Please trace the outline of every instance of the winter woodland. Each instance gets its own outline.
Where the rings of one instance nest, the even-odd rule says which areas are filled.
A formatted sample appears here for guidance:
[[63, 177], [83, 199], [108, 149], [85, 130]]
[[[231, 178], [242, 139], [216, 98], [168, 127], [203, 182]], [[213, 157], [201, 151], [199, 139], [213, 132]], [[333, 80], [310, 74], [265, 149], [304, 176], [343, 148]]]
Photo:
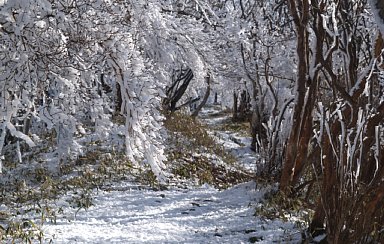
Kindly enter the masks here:
[[[275, 194], [289, 202], [302, 201], [312, 212], [303, 231], [303, 239], [314, 240], [322, 234], [326, 243], [384, 243], [384, 37], [384, 3], [380, 0], [141, 0], [1, 0], [0, 5], [0, 171], [3, 199], [13, 177], [25, 182], [19, 174], [37, 165], [54, 172], [77, 166], [75, 162], [96, 150], [92, 145], [102, 144], [103, 154], [122, 153], [125, 160], [138, 170], [149, 168], [157, 184], [166, 187], [170, 180], [169, 140], [176, 135], [165, 126], [169, 117], [175, 114], [183, 114], [197, 121], [205, 106], [219, 106], [221, 110], [229, 112], [233, 123], [247, 123], [249, 130], [247, 145], [254, 153], [253, 180], [279, 184]], [[49, 157], [38, 159], [44, 153]], [[0, 233], [7, 228], [3, 224]]]

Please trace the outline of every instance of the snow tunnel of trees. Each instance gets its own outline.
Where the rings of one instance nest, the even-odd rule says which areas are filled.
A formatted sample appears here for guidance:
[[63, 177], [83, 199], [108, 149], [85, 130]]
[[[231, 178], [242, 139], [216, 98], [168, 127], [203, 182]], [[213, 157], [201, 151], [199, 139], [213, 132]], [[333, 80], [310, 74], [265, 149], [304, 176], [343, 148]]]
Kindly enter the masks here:
[[281, 193], [290, 198], [305, 194], [313, 196], [316, 209], [309, 226], [309, 234], [325, 228], [329, 243], [383, 241], [384, 212], [384, 131], [384, 69], [383, 58], [384, 8], [382, 0], [352, 0], [163, 0], [5, 0], [0, 2], [0, 172], [5, 155], [12, 154], [18, 163], [22, 163], [26, 155], [43, 142], [48, 134], [55, 138], [55, 158], [57, 166], [76, 159], [85, 149], [77, 135], [93, 133], [94, 140], [112, 141], [116, 135], [124, 138], [124, 151], [129, 160], [136, 165], [148, 164], [159, 181], [167, 182], [164, 165], [167, 133], [163, 126], [164, 114], [187, 109], [191, 104], [195, 104], [194, 118], [205, 103], [215, 100], [224, 108], [232, 108], [234, 120], [242, 120], [250, 123], [252, 142], [250, 146], [260, 157], [256, 175], [278, 182]]

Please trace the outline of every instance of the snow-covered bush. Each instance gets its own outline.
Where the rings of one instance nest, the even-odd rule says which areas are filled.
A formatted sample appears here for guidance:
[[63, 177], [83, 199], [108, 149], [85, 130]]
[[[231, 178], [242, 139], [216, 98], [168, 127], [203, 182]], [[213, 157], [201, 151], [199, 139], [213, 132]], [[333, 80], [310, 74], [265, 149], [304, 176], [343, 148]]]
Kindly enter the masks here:
[[[7, 1], [1, 6], [0, 19], [2, 28], [1, 49], [1, 120], [0, 153], [4, 154], [3, 148], [8, 134], [27, 142], [29, 146], [34, 146], [36, 141], [30, 137], [31, 133], [41, 133], [45, 130], [54, 130], [56, 134], [58, 161], [64, 161], [82, 151], [74, 138], [75, 133], [86, 134], [88, 130], [95, 130], [95, 135], [102, 139], [111, 133], [111, 117], [114, 113], [113, 108], [125, 117], [126, 152], [130, 159], [140, 162], [145, 158], [160, 178], [163, 156], [161, 142], [162, 135], [159, 131], [162, 118], [158, 112], [161, 95], [160, 86], [164, 80], [158, 78], [155, 66], [149, 57], [145, 44], [152, 36], [141, 35], [141, 23], [147, 23], [153, 16], [144, 19], [142, 14], [147, 6], [141, 2], [129, 3], [105, 1], [78, 1], [74, 2], [58, 1], [54, 3], [44, 0], [30, 0], [26, 1]], [[115, 104], [111, 106], [111, 101], [121, 101]]]

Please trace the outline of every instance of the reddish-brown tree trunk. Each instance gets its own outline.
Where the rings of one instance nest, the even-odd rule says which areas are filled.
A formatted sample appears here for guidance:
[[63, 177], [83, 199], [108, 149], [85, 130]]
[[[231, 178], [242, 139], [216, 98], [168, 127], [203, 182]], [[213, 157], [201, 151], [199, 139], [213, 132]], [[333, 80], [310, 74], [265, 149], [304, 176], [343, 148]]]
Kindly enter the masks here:
[[308, 84], [311, 84], [308, 74], [308, 54], [309, 48], [307, 28], [309, 15], [309, 4], [307, 0], [302, 1], [300, 14], [297, 8], [297, 4], [295, 0], [290, 0], [289, 2], [291, 14], [293, 17], [296, 28], [297, 40], [298, 68], [296, 87], [296, 98], [294, 108], [291, 132], [288, 140], [285, 158], [280, 181], [280, 190], [287, 195], [297, 179], [300, 172], [297, 170], [301, 170], [305, 161], [308, 144], [310, 138], [312, 118], [311, 112], [312, 102], [309, 100], [314, 98], [307, 96], [307, 102], [305, 101]]

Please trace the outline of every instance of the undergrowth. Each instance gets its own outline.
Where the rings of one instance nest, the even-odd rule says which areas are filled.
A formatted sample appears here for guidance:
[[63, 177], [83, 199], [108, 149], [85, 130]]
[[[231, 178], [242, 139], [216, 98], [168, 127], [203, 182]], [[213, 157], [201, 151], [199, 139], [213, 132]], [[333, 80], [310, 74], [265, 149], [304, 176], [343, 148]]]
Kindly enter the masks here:
[[204, 125], [197, 120], [192, 118], [188, 115], [181, 113], [174, 113], [166, 115], [165, 126], [169, 132], [168, 144], [173, 146], [167, 148], [167, 152], [168, 163], [172, 174], [179, 178], [193, 180], [198, 184], [202, 184], [207, 183], [219, 188], [226, 188], [235, 184], [246, 181], [251, 180], [251, 175], [247, 172], [235, 164], [236, 158], [225, 150], [223, 146], [217, 143], [213, 137], [208, 134], [208, 127]]
[[[305, 234], [308, 227], [314, 214], [313, 205], [307, 200], [305, 195], [298, 195], [294, 198], [286, 196], [277, 189], [277, 187], [273, 187], [266, 191], [264, 195], [263, 200], [256, 205], [255, 210], [254, 216], [267, 220], [273, 220], [278, 219], [285, 222], [290, 222], [294, 223], [296, 229], [298, 229], [302, 235]], [[260, 182], [260, 186], [268, 188], [261, 183]], [[269, 186], [270, 186], [270, 183], [265, 183]]]
[[223, 121], [223, 123], [216, 129], [218, 130], [235, 132], [242, 136], [246, 136], [250, 137], [251, 136], [250, 131], [250, 126], [249, 122], [233, 121], [232, 119], [228, 118], [227, 120]]
[[[74, 160], [69, 161], [66, 163], [59, 163], [56, 170], [50, 169], [47, 164], [41, 163], [29, 164], [30, 168], [17, 167], [11, 162], [6, 162], [7, 169], [0, 187], [0, 200], [2, 204], [0, 206], [0, 242], [6, 242], [17, 243], [21, 242], [30, 243], [37, 241], [41, 243], [50, 240], [45, 240], [41, 228], [44, 223], [49, 222], [55, 223], [57, 218], [61, 218], [66, 216], [62, 207], [57, 206], [56, 202], [61, 196], [65, 196], [65, 200], [70, 208], [76, 210], [75, 214], [82, 209], [87, 209], [93, 205], [93, 190], [98, 188], [107, 183], [113, 181], [118, 181], [129, 178], [140, 178], [141, 171], [135, 168], [127, 159], [122, 152], [110, 152], [101, 149], [97, 150], [91, 150]], [[36, 159], [39, 158], [38, 152], [36, 152]], [[6, 176], [8, 181], [3, 181]], [[48, 149], [42, 148], [45, 152]]]
[[[7, 155], [4, 161], [4, 171], [0, 184], [0, 242], [13, 243], [23, 242], [28, 243], [36, 242], [45, 243], [50, 242], [49, 238], [45, 237], [40, 228], [47, 222], [56, 223], [57, 218], [69, 218], [69, 214], [65, 212], [66, 207], [73, 209], [70, 214], [76, 215], [81, 210], [87, 209], [93, 205], [93, 198], [95, 190], [111, 183], [129, 179], [154, 188], [162, 189], [149, 167], [135, 167], [127, 158], [122, 150], [108, 149], [102, 141], [92, 141], [85, 145], [85, 152], [78, 157], [57, 163], [53, 170], [45, 155], [53, 154], [55, 145], [55, 134], [48, 133], [43, 139], [47, 142], [40, 147], [28, 152], [23, 155], [24, 163], [18, 163], [14, 155]], [[208, 134], [208, 127], [186, 115], [178, 113], [166, 116], [164, 123], [169, 135], [166, 144], [168, 160], [166, 163], [169, 171], [174, 178], [169, 180], [179, 185], [183, 182], [194, 182], [199, 185], [207, 183], [222, 189], [251, 179], [251, 175], [237, 166], [235, 157], [229, 153]], [[62, 206], [63, 198], [67, 206]], [[61, 203], [57, 204], [59, 198]]]

